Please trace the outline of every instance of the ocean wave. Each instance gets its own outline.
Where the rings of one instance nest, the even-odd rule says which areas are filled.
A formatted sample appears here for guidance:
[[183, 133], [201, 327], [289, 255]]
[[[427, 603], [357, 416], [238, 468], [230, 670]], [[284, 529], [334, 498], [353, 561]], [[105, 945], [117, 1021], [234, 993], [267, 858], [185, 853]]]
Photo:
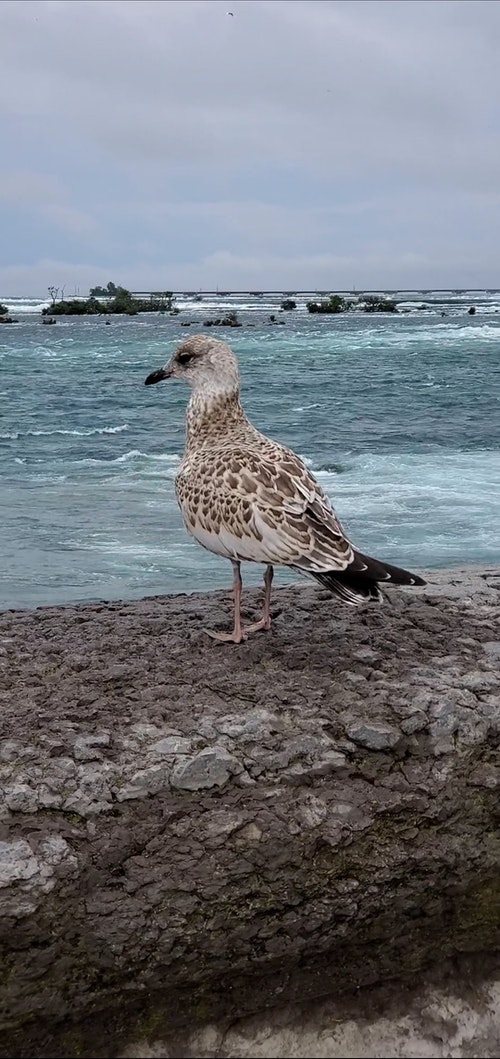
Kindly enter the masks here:
[[101, 465], [122, 464], [141, 459], [166, 463], [171, 465], [175, 465], [180, 462], [180, 456], [168, 454], [156, 454], [146, 453], [140, 450], [134, 449], [112, 459], [106, 459], [88, 458], [77, 461], [78, 463], [88, 465]]
[[298, 412], [302, 412], [319, 408], [322, 406], [318, 403], [314, 403], [306, 405], [294, 407], [291, 411]]
[[114, 427], [106, 427], [83, 430], [54, 429], [50, 430], [34, 430], [9, 432], [0, 434], [0, 439], [7, 440], [17, 440], [22, 437], [29, 436], [45, 436], [58, 435], [84, 437], [107, 434], [116, 434], [124, 431], [128, 429], [128, 424], [122, 424]]
[[7, 306], [9, 312], [23, 314], [34, 314], [41, 313], [42, 309], [50, 305], [50, 300], [43, 300], [16, 298], [2, 298], [0, 301]]

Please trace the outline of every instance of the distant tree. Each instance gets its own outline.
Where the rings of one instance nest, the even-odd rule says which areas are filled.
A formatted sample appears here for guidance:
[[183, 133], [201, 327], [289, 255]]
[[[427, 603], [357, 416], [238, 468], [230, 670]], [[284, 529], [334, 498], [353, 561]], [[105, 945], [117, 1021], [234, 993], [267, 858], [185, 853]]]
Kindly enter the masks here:
[[[120, 286], [108, 284], [108, 288], [102, 293], [95, 293], [104, 289], [95, 286], [87, 299], [77, 299], [61, 300], [56, 303], [55, 299], [50, 307], [45, 307], [42, 311], [43, 315], [74, 315], [121, 314], [134, 315], [145, 312], [152, 312], [179, 311], [172, 308], [173, 304], [173, 295], [168, 291], [156, 294], [151, 294], [149, 299], [134, 297], [131, 292]], [[114, 287], [114, 294], [110, 295], [109, 287]]]
[[309, 313], [329, 314], [339, 314], [348, 311], [352, 308], [352, 302], [348, 301], [339, 295], [334, 294], [318, 302], [308, 302], [306, 307]]
[[112, 297], [116, 294], [118, 289], [114, 283], [110, 281], [104, 288], [101, 284], [90, 289], [89, 296], [94, 297]]
[[376, 295], [365, 295], [360, 303], [360, 307], [363, 311], [372, 313], [375, 312], [397, 312], [397, 303], [391, 299], [389, 299]]
[[118, 313], [124, 313], [133, 312], [136, 307], [131, 292], [120, 286], [115, 289], [115, 292], [110, 302], [107, 307], [109, 312]]
[[56, 301], [57, 297], [59, 293], [59, 288], [54, 286], [49, 286], [48, 288], [48, 292], [52, 299], [52, 305], [54, 305]]

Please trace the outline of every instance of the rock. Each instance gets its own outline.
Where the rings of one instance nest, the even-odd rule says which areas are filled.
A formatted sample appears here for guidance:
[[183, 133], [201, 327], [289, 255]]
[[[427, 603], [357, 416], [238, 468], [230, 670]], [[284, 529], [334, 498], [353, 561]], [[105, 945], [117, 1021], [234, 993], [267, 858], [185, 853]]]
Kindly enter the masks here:
[[151, 748], [152, 752], [159, 756], [184, 755], [190, 752], [192, 744], [192, 740], [185, 738], [174, 736], [164, 738], [153, 744]]
[[401, 721], [401, 728], [404, 733], [408, 735], [413, 734], [424, 729], [428, 724], [428, 719], [425, 713], [417, 711]]
[[344, 769], [348, 769], [348, 763], [346, 755], [341, 752], [333, 750], [329, 750], [322, 755], [319, 760], [312, 765], [309, 771], [312, 776], [326, 776]]
[[13, 841], [0, 841], [0, 887], [5, 887], [23, 880], [28, 880], [38, 873], [38, 863], [28, 842], [21, 840]]
[[109, 733], [97, 734], [77, 737], [75, 741], [73, 752], [74, 756], [77, 760], [83, 761], [100, 760], [102, 757], [101, 748], [110, 746], [110, 737]]
[[[3, 974], [0, 1059], [205, 1054], [194, 1041], [205, 1041], [207, 1054], [290, 1054], [293, 1039], [243, 1045], [226, 1027], [268, 1017], [283, 1026], [277, 1007], [287, 1007], [303, 1030], [308, 1004], [323, 996], [330, 1015], [344, 1009], [352, 1023], [366, 1010], [383, 1022], [396, 999], [406, 1020], [414, 983], [435, 974], [455, 985], [460, 966], [470, 984], [474, 959], [481, 974], [500, 950], [498, 802], [500, 703], [497, 657], [483, 643], [496, 643], [500, 578], [491, 569], [428, 574], [423, 591], [389, 589], [397, 605], [350, 612], [307, 583], [276, 590], [273, 629], [236, 648], [216, 648], [199, 630], [230, 621], [226, 592], [0, 613], [2, 685], [0, 689], [0, 965]], [[369, 1038], [305, 1039], [296, 1054], [386, 1054], [385, 1029], [376, 1046]], [[497, 1055], [494, 1045], [476, 1041], [474, 1019], [461, 1045], [449, 1028], [450, 1050]], [[245, 621], [259, 613], [261, 591], [245, 589]], [[429, 1014], [429, 1055], [439, 1040]], [[402, 1051], [419, 1051], [408, 1037]], [[222, 1029], [210, 1034], [207, 1021]]]
[[353, 653], [353, 658], [363, 663], [371, 666], [379, 657], [378, 653], [370, 647], [362, 647]]
[[38, 798], [36, 792], [27, 785], [22, 783], [18, 783], [11, 786], [6, 786], [3, 792], [6, 804], [12, 812], [17, 812], [30, 813], [36, 810], [38, 803]]
[[483, 649], [491, 658], [495, 659], [500, 659], [500, 641], [489, 641], [483, 644]]
[[346, 730], [348, 738], [358, 745], [374, 751], [387, 750], [395, 747], [401, 738], [401, 734], [397, 729], [390, 725], [378, 724], [359, 724], [353, 725]]
[[238, 760], [223, 747], [216, 746], [212, 748], [207, 747], [186, 762], [177, 766], [172, 773], [171, 782], [173, 787], [180, 789], [193, 791], [216, 786], [223, 786], [233, 775], [237, 775], [243, 771], [243, 767]]
[[133, 799], [141, 799], [159, 792], [169, 787], [170, 778], [168, 769], [160, 765], [156, 765], [136, 772], [132, 777], [130, 782], [122, 787], [115, 788], [116, 797], [118, 801], [123, 801]]

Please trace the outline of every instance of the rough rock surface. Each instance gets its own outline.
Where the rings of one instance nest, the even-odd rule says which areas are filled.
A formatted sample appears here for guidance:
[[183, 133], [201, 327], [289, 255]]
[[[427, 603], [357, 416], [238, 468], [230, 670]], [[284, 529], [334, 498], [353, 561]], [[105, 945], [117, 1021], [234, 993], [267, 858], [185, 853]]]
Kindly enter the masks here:
[[[229, 622], [226, 594], [155, 598], [132, 603], [108, 603], [0, 613], [0, 898], [1, 979], [0, 1056], [117, 1056], [135, 1040], [158, 1041], [191, 1024], [242, 1017], [265, 1008], [328, 995], [344, 996], [377, 982], [411, 979], [444, 958], [498, 952], [500, 935], [499, 735], [500, 731], [500, 571], [493, 569], [436, 574], [427, 589], [390, 594], [391, 605], [350, 612], [308, 583], [276, 591], [274, 629], [237, 647], [214, 645], [202, 630]], [[259, 593], [247, 593], [248, 616], [253, 616]]]
[[419, 989], [374, 987], [363, 991], [349, 1002], [339, 1002], [334, 998], [275, 1009], [224, 1024], [210, 1023], [165, 1040], [153, 1042], [137, 1041], [121, 1053], [120, 1059], [173, 1059], [180, 1056], [195, 1059], [336, 1059], [474, 1059], [498, 1059], [500, 1052], [500, 981], [484, 975], [480, 984], [457, 980], [447, 975], [432, 983], [421, 984]]

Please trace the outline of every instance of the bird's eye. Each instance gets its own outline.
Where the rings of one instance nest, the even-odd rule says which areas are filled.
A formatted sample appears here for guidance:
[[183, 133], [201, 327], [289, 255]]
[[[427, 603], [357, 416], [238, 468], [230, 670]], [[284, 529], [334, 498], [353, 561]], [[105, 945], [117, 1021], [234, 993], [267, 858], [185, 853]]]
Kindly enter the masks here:
[[191, 360], [192, 360], [192, 354], [190, 353], [180, 353], [182, 354], [178, 354], [177, 359], [180, 364], [185, 365]]

